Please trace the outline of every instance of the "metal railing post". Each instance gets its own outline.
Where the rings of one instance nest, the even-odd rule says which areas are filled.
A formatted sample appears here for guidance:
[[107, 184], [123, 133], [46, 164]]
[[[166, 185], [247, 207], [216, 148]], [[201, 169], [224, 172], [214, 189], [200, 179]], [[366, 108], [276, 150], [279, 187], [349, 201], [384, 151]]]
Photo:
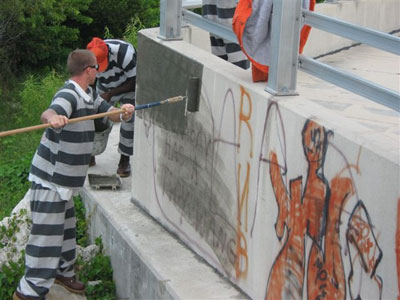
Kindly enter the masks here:
[[274, 95], [296, 95], [296, 86], [298, 62], [298, 56], [300, 35], [302, 0], [274, 0], [273, 4], [273, 8], [271, 32], [271, 62], [269, 68], [269, 73], [267, 86], [265, 90]]
[[182, 0], [160, 0], [160, 27], [159, 38], [166, 40], [178, 40], [182, 39], [181, 30]]

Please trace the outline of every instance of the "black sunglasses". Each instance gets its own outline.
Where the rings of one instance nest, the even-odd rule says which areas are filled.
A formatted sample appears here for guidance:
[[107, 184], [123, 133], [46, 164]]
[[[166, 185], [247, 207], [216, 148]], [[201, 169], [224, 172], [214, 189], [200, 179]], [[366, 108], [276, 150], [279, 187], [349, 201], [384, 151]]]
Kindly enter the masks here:
[[98, 64], [94, 65], [86, 66], [86, 67], [82, 69], [85, 70], [87, 68], [96, 68], [94, 69], [99, 70], [99, 65]]

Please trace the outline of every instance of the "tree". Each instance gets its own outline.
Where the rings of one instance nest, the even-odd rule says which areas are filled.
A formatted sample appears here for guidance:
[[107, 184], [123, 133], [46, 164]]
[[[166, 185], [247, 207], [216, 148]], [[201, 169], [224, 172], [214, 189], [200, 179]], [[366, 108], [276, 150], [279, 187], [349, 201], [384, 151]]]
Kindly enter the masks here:
[[86, 14], [94, 20], [84, 31], [81, 26], [81, 47], [86, 47], [86, 44], [94, 37], [104, 38], [107, 29], [107, 35], [112, 37], [122, 39], [126, 28], [126, 27], [131, 20], [139, 18], [142, 25], [147, 28], [150, 27], [156, 27], [159, 23], [159, 0], [120, 0], [116, 1], [102, 0], [93, 0]]
[[79, 37], [79, 31], [78, 27], [71, 27], [67, 24], [73, 22], [76, 24], [83, 25], [91, 24], [92, 19], [82, 13], [87, 11], [92, 0], [1, 0], [0, 5], [0, 65], [8, 65], [10, 70], [15, 73], [22, 70], [31, 69], [36, 69], [45, 66], [51, 66], [61, 62], [65, 64], [66, 56], [70, 50], [76, 47]]

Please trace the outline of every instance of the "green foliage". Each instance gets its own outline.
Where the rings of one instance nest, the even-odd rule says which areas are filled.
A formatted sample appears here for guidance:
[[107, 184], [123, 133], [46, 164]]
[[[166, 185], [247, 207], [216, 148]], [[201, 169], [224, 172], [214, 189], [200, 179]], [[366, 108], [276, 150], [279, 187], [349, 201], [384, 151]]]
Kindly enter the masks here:
[[128, 24], [125, 30], [123, 39], [128, 42], [137, 47], [137, 35], [138, 31], [145, 28], [139, 17], [135, 16], [137, 17], [132, 18]]
[[23, 275], [25, 270], [25, 251], [23, 250], [18, 253], [15, 244], [17, 240], [16, 235], [20, 230], [20, 226], [24, 223], [31, 223], [30, 219], [27, 214], [27, 211], [23, 209], [17, 214], [12, 215], [5, 224], [0, 227], [0, 251], [6, 251], [9, 261], [0, 266], [0, 299], [10, 299], [18, 284], [19, 280]]
[[19, 75], [21, 71], [45, 69], [49, 67], [55, 68], [65, 64], [68, 53], [74, 48], [86, 48], [87, 43], [95, 36], [106, 38], [123, 38], [126, 26], [130, 20], [139, 18], [144, 27], [154, 27], [159, 25], [159, 0], [120, 0], [116, 1], [102, 0], [48, 0], [44, 1], [34, 0], [1, 0], [0, 5], [0, 69], [0, 83], [13, 76]]
[[325, 2], [325, 0], [316, 0], [316, 3], [321, 3]]
[[44, 1], [32, 0], [2, 0], [0, 3], [0, 20], [4, 20], [0, 25], [0, 33], [3, 30], [6, 34], [0, 36], [0, 55], [9, 67], [16, 66], [18, 71], [28, 68], [39, 68], [65, 62], [68, 53], [74, 48], [79, 37], [79, 30], [77, 26], [88, 25], [92, 19], [82, 14], [88, 9], [91, 0], [48, 0]]
[[[30, 185], [27, 179], [31, 161], [34, 151], [32, 144], [36, 146], [41, 135], [34, 134], [18, 139], [15, 137], [9, 137], [0, 140], [0, 151], [2, 154], [0, 158], [0, 220], [7, 216], [15, 206], [24, 196]], [[25, 151], [20, 151], [22, 147]]]
[[21, 92], [19, 93], [20, 107], [17, 119], [19, 125], [22, 126], [35, 125], [40, 124], [40, 117], [42, 112], [48, 108], [54, 95], [59, 88], [63, 85], [65, 78], [54, 71], [50, 71], [47, 75], [43, 77], [36, 75], [30, 75], [23, 83]]
[[[3, 138], [0, 139], [0, 180], [0, 220], [5, 216], [9, 215], [14, 206], [22, 199], [30, 184], [27, 179], [32, 158], [41, 137], [43, 131], [33, 131]], [[22, 83], [21, 88], [14, 102], [6, 102], [3, 106], [4, 111], [8, 112], [7, 116], [2, 115], [0, 126], [0, 131], [40, 124], [40, 115], [49, 105], [54, 94], [63, 83], [62, 76], [51, 71], [47, 76], [31, 75]]]
[[8, 222], [5, 222], [8, 224], [0, 226], [0, 249], [2, 249], [16, 242], [16, 239], [15, 234], [19, 232], [20, 232], [20, 225], [25, 222], [31, 222], [29, 217], [27, 216], [27, 212], [25, 209], [21, 209], [18, 214], [14, 214], [8, 218]]
[[82, 247], [87, 247], [89, 243], [87, 236], [87, 223], [85, 215], [85, 208], [83, 202], [79, 196], [76, 197], [74, 197], [74, 201], [76, 220], [76, 236], [77, 244], [81, 246]]
[[81, 25], [81, 47], [86, 47], [86, 45], [93, 37], [122, 39], [123, 38], [126, 25], [133, 19], [139, 18], [144, 27], [156, 27], [159, 23], [159, 0], [121, 0], [117, 1], [99, 0], [93, 0], [89, 8], [87, 15], [93, 19], [93, 23], [83, 29]]
[[[88, 300], [99, 300], [101, 299], [106, 300], [117, 299], [115, 295], [116, 294], [115, 285], [112, 276], [113, 272], [109, 256], [104, 255], [104, 251], [102, 242], [101, 237], [97, 237], [95, 242], [99, 247], [99, 253], [94, 257], [87, 263], [82, 262], [82, 260], [78, 258], [79, 272], [79, 276], [80, 280], [86, 284], [86, 296]], [[87, 283], [91, 281], [98, 281], [99, 279], [102, 283], [92, 286], [88, 286]]]
[[[94, 300], [103, 299], [105, 300], [116, 299], [115, 292], [115, 285], [112, 276], [113, 272], [111, 265], [110, 258], [104, 254], [104, 249], [101, 237], [96, 237], [95, 244], [99, 247], [99, 251], [96, 256], [92, 258], [89, 262], [85, 262], [78, 256], [77, 263], [77, 272], [79, 279], [83, 281], [86, 285], [86, 298]], [[80, 197], [80, 196], [74, 198], [75, 212], [77, 221], [76, 225], [77, 243], [82, 247], [88, 246], [87, 223], [85, 216], [85, 209], [84, 204]], [[86, 284], [91, 281], [97, 281], [100, 280], [101, 284], [89, 286]]]
[[22, 251], [20, 259], [16, 262], [11, 261], [7, 264], [0, 266], [0, 299], [12, 299], [12, 295], [16, 289], [20, 279], [24, 275], [25, 267], [24, 251]]

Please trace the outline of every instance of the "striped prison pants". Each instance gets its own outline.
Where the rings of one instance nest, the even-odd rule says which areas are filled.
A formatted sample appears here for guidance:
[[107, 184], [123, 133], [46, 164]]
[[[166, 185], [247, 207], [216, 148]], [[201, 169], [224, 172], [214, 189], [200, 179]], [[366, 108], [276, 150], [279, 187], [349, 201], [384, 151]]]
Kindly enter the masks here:
[[26, 264], [25, 274], [20, 281], [17, 290], [24, 295], [43, 299], [54, 282], [56, 275], [60, 275], [66, 277], [70, 277], [74, 276], [74, 265], [76, 258], [76, 245], [75, 214], [73, 199], [61, 199], [58, 193], [54, 191], [44, 187], [39, 184], [32, 183], [29, 195], [32, 220], [32, 227], [25, 254]]
[[[237, 1], [235, 0], [202, 0], [202, 13], [203, 17], [212, 21], [231, 28], [232, 26], [232, 20], [235, 12]], [[241, 50], [239, 44], [228, 41], [216, 36], [210, 34], [211, 49], [213, 54], [234, 64], [244, 69], [248, 69], [250, 67], [250, 63], [244, 54]]]
[[[135, 116], [134, 113], [130, 121], [126, 122], [125, 121], [121, 122], [120, 131], [120, 135], [118, 148], [118, 152], [122, 155], [128, 156], [132, 156], [133, 154], [134, 129], [134, 120]], [[114, 97], [110, 100], [110, 104], [115, 105], [118, 101], [121, 105], [129, 103], [130, 104], [135, 105], [135, 99], [131, 99], [123, 98], [116, 101], [112, 99], [116, 98]]]

